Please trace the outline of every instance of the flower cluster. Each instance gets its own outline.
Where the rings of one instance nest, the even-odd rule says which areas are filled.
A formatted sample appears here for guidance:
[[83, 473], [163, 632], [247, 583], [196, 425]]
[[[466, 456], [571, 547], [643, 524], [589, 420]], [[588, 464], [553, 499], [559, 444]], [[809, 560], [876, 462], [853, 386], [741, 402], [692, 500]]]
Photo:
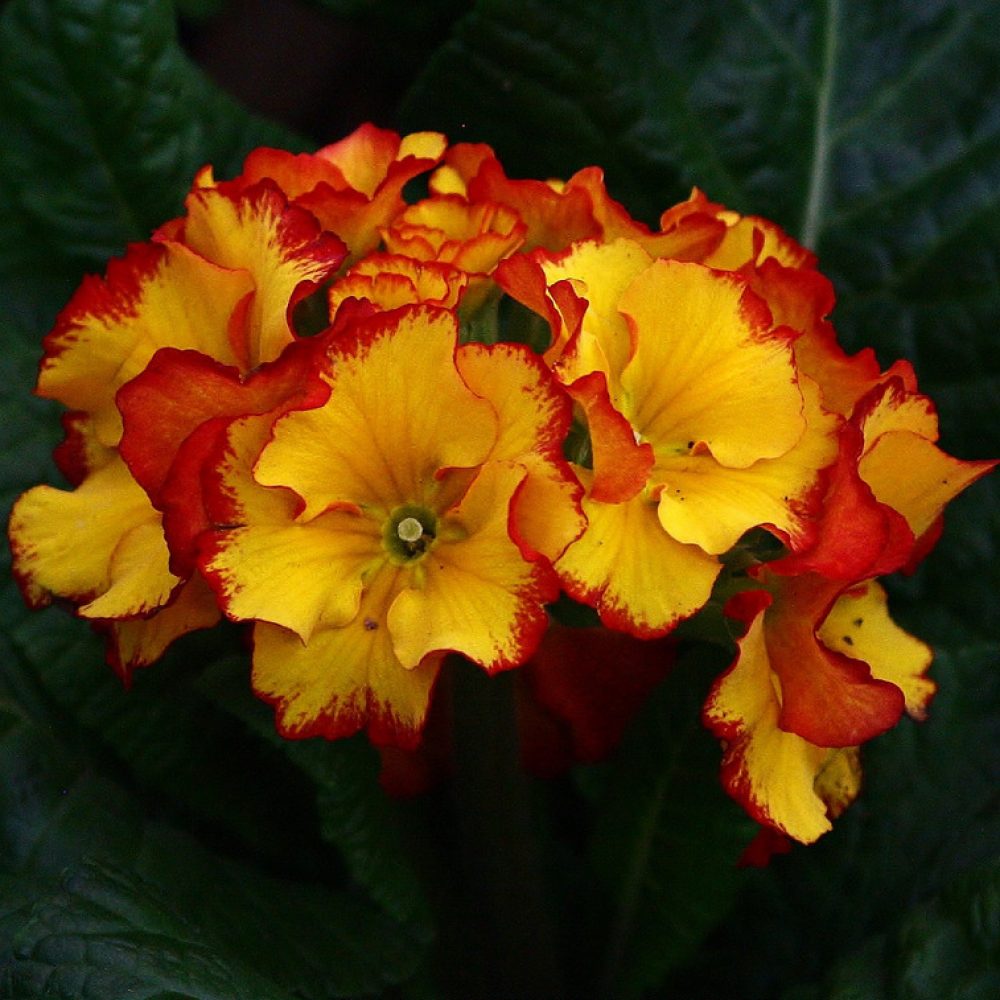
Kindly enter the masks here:
[[[46, 339], [37, 392], [68, 407], [56, 460], [73, 489], [36, 486], [18, 500], [9, 523], [16, 575], [30, 605], [63, 599], [107, 634], [109, 658], [122, 677], [157, 659], [174, 639], [221, 617], [253, 623], [253, 687], [274, 709], [285, 736], [346, 736], [364, 728], [378, 745], [417, 746], [444, 655], [455, 651], [491, 673], [544, 659], [556, 635], [562, 670], [545, 674], [549, 701], [600, 709], [574, 688], [566, 630], [549, 631], [550, 607], [561, 593], [596, 610], [604, 627], [643, 640], [664, 638], [711, 603], [725, 610], [739, 653], [710, 691], [703, 720], [724, 742], [723, 783], [760, 822], [807, 843], [858, 793], [858, 746], [909, 714], [920, 719], [933, 693], [929, 649], [891, 622], [878, 576], [913, 567], [935, 542], [944, 505], [994, 464], [956, 460], [938, 449], [936, 416], [906, 361], [882, 371], [870, 349], [847, 357], [827, 319], [834, 295], [811, 255], [770, 222], [725, 210], [698, 192], [665, 212], [655, 230], [629, 217], [592, 166], [563, 181], [511, 180], [487, 145], [449, 144], [436, 132], [400, 136], [369, 125], [309, 156], [262, 148], [250, 154], [239, 177], [218, 182], [207, 167], [196, 178], [182, 214], [80, 286]], [[606, 688], [629, 664], [603, 662], [599, 672]], [[592, 635], [582, 665], [606, 647]]]

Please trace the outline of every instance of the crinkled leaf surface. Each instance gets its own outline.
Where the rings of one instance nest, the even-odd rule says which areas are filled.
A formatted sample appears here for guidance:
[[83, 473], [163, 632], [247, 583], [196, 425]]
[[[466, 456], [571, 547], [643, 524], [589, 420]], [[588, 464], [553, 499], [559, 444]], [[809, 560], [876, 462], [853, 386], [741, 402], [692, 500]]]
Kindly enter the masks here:
[[257, 144], [301, 145], [301, 141], [282, 129], [256, 119], [214, 87], [186, 57], [178, 46], [173, 3], [166, 0], [12, 0], [0, 14], [0, 130], [5, 148], [0, 163], [0, 286], [7, 315], [16, 312], [28, 321], [48, 322], [86, 270], [102, 270], [108, 257], [121, 253], [128, 241], [146, 239], [155, 227], [177, 214], [195, 171], [206, 162], [214, 162], [222, 176], [237, 169], [244, 153]]

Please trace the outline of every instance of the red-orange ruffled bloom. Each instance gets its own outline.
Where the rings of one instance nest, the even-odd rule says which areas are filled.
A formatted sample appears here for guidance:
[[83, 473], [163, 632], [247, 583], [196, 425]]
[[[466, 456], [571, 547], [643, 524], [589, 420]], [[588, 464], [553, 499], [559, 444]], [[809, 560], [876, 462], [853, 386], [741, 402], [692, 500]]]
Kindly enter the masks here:
[[546, 356], [585, 416], [592, 453], [592, 467], [577, 470], [587, 489], [588, 530], [556, 564], [564, 585], [574, 598], [596, 605], [605, 624], [644, 636], [661, 635], [703, 607], [721, 570], [721, 558], [749, 529], [764, 525], [795, 550], [812, 543], [813, 516], [821, 496], [820, 473], [836, 456], [838, 418], [821, 405], [818, 386], [796, 368], [793, 346], [799, 331], [775, 325], [771, 312], [743, 275], [718, 271], [696, 263], [651, 259], [642, 246], [629, 239], [606, 244], [583, 242], [559, 256], [542, 255], [501, 266], [498, 279], [510, 292], [546, 316], [553, 327], [553, 344]]
[[492, 672], [518, 665], [531, 654], [547, 625], [544, 604], [555, 597], [558, 588], [547, 558], [556, 558], [581, 529], [577, 486], [558, 449], [569, 420], [568, 404], [534, 354], [510, 345], [457, 347], [457, 322], [449, 311], [413, 306], [375, 316], [330, 341], [321, 375], [331, 388], [328, 400], [317, 408], [238, 420], [229, 425], [216, 460], [206, 503], [216, 529], [203, 538], [201, 566], [230, 618], [255, 621], [253, 681], [256, 692], [276, 705], [280, 730], [288, 736], [345, 735], [366, 726], [372, 739], [411, 747], [418, 740], [442, 654], [453, 649]]
[[[273, 184], [265, 182], [229, 192], [197, 188], [189, 196], [186, 216], [164, 227], [155, 242], [132, 246], [124, 258], [110, 262], [106, 278], [87, 277], [47, 337], [37, 392], [71, 408], [66, 441], [58, 454], [76, 489], [69, 492], [42, 485], [26, 492], [16, 503], [9, 523], [15, 573], [29, 602], [37, 606], [57, 597], [75, 602], [79, 614], [108, 629], [110, 660], [123, 675], [158, 658], [173, 638], [218, 619], [216, 601], [201, 579], [178, 568], [162, 531], [162, 480], [178, 443], [156, 438], [148, 446], [121, 450], [123, 427], [118, 392], [147, 370], [160, 348], [178, 349], [230, 367], [234, 380], [277, 358], [295, 338], [291, 324], [291, 307], [340, 266], [346, 250], [338, 238], [321, 230], [313, 217], [289, 204]], [[201, 409], [182, 415], [190, 431], [195, 411], [206, 418], [226, 411], [226, 404], [202, 396]], [[148, 415], [155, 430], [176, 418], [177, 406]], [[165, 465], [150, 482], [150, 466]]]
[[768, 589], [743, 593], [729, 603], [729, 611], [747, 626], [736, 661], [714, 686], [705, 705], [704, 720], [726, 744], [722, 778], [728, 790], [761, 822], [807, 844], [817, 838], [856, 796], [860, 787], [859, 745], [895, 725], [903, 712], [922, 719], [936, 687], [926, 675], [932, 656], [930, 648], [895, 625], [889, 616], [885, 592], [872, 577], [915, 563], [936, 539], [943, 508], [955, 495], [994, 467], [995, 462], [964, 462], [948, 456], [936, 446], [937, 420], [929, 400], [910, 387], [913, 379], [890, 374], [863, 397], [842, 433], [840, 458], [830, 478], [815, 546], [756, 570], [755, 578]]

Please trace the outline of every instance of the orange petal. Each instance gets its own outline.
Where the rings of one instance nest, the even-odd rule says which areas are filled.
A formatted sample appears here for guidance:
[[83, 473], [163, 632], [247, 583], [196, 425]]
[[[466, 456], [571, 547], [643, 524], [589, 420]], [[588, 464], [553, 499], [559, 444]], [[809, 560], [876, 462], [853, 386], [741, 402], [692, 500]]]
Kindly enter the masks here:
[[[246, 315], [244, 328], [234, 342], [239, 366], [245, 372], [276, 358], [294, 338], [290, 315], [294, 305], [317, 287], [339, 267], [347, 252], [342, 242], [329, 232], [321, 232], [317, 221], [307, 212], [291, 204], [273, 183], [266, 180], [242, 190], [231, 185], [195, 190], [188, 197], [183, 233], [185, 242], [204, 257], [223, 267], [247, 271], [252, 278], [254, 293]], [[186, 346], [170, 340], [170, 346]]]
[[870, 488], [859, 475], [858, 462], [863, 444], [860, 429], [852, 421], [842, 428], [837, 462], [827, 475], [828, 482], [817, 524], [817, 536], [812, 546], [770, 564], [770, 571], [790, 575], [813, 572], [834, 579], [850, 582], [894, 570], [906, 563], [913, 546], [913, 536], [903, 517], [891, 508], [877, 501]]
[[815, 788], [817, 778], [834, 751], [815, 745], [779, 726], [783, 695], [771, 667], [765, 633], [763, 609], [770, 597], [758, 591], [756, 609], [746, 602], [751, 624], [739, 644], [739, 653], [733, 664], [714, 684], [702, 712], [706, 724], [726, 745], [722, 763], [723, 786], [756, 820], [777, 829], [802, 842], [811, 843], [831, 828], [826, 805]]
[[426, 573], [413, 577], [410, 587], [402, 589], [389, 609], [387, 621], [396, 654], [405, 667], [413, 667], [431, 652], [458, 651], [492, 672], [522, 664], [537, 645], [548, 623], [544, 604], [555, 599], [559, 591], [553, 575], [543, 564], [527, 561], [508, 532], [510, 502], [525, 476], [523, 468], [507, 462], [488, 462], [479, 472], [458, 506], [443, 516], [437, 542], [425, 558]]
[[708, 213], [699, 211], [664, 213], [662, 232], [652, 233], [648, 226], [633, 219], [621, 204], [610, 197], [605, 187], [603, 171], [597, 167], [587, 167], [574, 174], [566, 184], [567, 191], [578, 188], [587, 192], [591, 200], [594, 215], [602, 230], [602, 241], [609, 243], [620, 238], [626, 238], [640, 244], [654, 258], [666, 258], [701, 261], [718, 246], [726, 231], [726, 223]]
[[435, 260], [449, 263], [466, 272], [490, 274], [499, 262], [523, 243], [526, 228], [517, 213], [505, 205], [486, 203], [471, 204], [458, 196], [436, 196], [419, 201], [402, 211], [382, 233], [388, 252], [407, 255], [420, 260]]
[[621, 297], [620, 308], [634, 330], [635, 351], [621, 378], [621, 390], [627, 403], [620, 407], [642, 439], [650, 441], [657, 452], [691, 448], [690, 441], [708, 450], [719, 463], [734, 468], [747, 468], [760, 459], [780, 457], [792, 448], [805, 431], [802, 400], [787, 334], [773, 329], [767, 308], [739, 277], [712, 271], [696, 264], [657, 260], [636, 279]]
[[167, 553], [160, 526], [160, 516], [119, 458], [89, 475], [80, 486], [70, 492], [40, 485], [23, 494], [14, 505], [9, 528], [14, 560], [13, 569], [28, 602], [36, 606], [48, 603], [53, 596], [91, 602], [98, 610], [92, 614], [105, 617], [143, 614], [164, 603], [179, 580], [167, 571]]
[[323, 183], [297, 199], [299, 204], [314, 214], [324, 228], [339, 235], [349, 247], [351, 263], [375, 248], [379, 241], [379, 231], [406, 207], [401, 195], [406, 183], [438, 162], [446, 147], [445, 136], [431, 132], [414, 133], [400, 139], [397, 135], [366, 124], [344, 139], [318, 151], [316, 155], [329, 161], [338, 168], [349, 186], [346, 191]]
[[350, 510], [332, 510], [303, 523], [296, 520], [302, 502], [288, 489], [259, 485], [252, 476], [253, 465], [271, 429], [270, 415], [234, 420], [225, 438], [225, 451], [215, 464], [209, 509], [215, 530], [203, 537], [200, 566], [228, 616], [238, 620], [261, 620], [285, 626], [306, 641], [320, 625], [343, 625], [357, 617], [365, 572], [372, 572], [386, 559], [381, 546], [381, 529], [377, 523]]
[[561, 452], [571, 419], [570, 401], [537, 354], [518, 344], [470, 344], [460, 347], [456, 359], [459, 372], [471, 390], [491, 403], [499, 421], [497, 441], [489, 457], [494, 460], [517, 462], [527, 474], [516, 496], [510, 528], [514, 539], [553, 562], [584, 529], [585, 521], [580, 504], [583, 489]]
[[906, 519], [914, 535], [919, 538], [931, 529], [945, 507], [955, 496], [995, 467], [997, 461], [963, 461], [948, 455], [920, 434], [904, 430], [894, 430], [881, 434], [859, 462], [859, 474], [869, 485], [879, 501], [900, 512]]
[[803, 334], [794, 343], [794, 354], [799, 370], [812, 378], [821, 386], [825, 407], [844, 416], [850, 415], [856, 402], [875, 385], [881, 374], [873, 349], [867, 348], [853, 356], [848, 356], [837, 341], [834, 327], [825, 320], [834, 307], [834, 292], [830, 281], [815, 270], [784, 266], [770, 257], [758, 268], [750, 271], [751, 287], [767, 302], [776, 325], [786, 325]]
[[772, 670], [780, 680], [782, 693], [781, 727], [819, 746], [830, 747], [855, 746], [887, 730], [896, 724], [904, 708], [904, 697], [898, 686], [875, 676], [870, 666], [858, 657], [834, 651], [817, 640], [816, 634], [844, 585], [810, 574], [798, 577], [772, 579], [776, 599], [765, 615], [767, 648]]
[[395, 574], [385, 571], [375, 577], [356, 618], [342, 628], [320, 628], [305, 644], [293, 633], [273, 625], [258, 623], [254, 630], [253, 681], [254, 692], [276, 707], [278, 731], [287, 738], [325, 737], [331, 739], [348, 736], [367, 726], [371, 741], [410, 749], [418, 744], [441, 659], [433, 656], [411, 670], [404, 669], [394, 654], [383, 611], [396, 586]]
[[331, 340], [326, 376], [332, 388], [328, 402], [314, 410], [293, 412], [279, 420], [255, 470], [261, 484], [291, 487], [306, 503], [301, 518], [310, 519], [334, 504], [350, 503], [386, 515], [399, 504], [414, 503], [437, 507], [433, 501], [442, 487], [439, 471], [448, 468], [472, 468], [484, 460], [497, 440], [497, 418], [491, 405], [471, 392], [455, 368], [457, 325], [453, 314], [427, 307], [413, 307], [378, 315]]
[[230, 365], [237, 362], [229, 339], [230, 321], [241, 302], [254, 288], [249, 275], [212, 264], [180, 244], [132, 245], [124, 259], [109, 262], [107, 279], [87, 278], [62, 312], [45, 342], [46, 352], [39, 379], [38, 393], [93, 416], [97, 437], [106, 447], [118, 444], [122, 423], [115, 405], [115, 391], [144, 369], [156, 350], [165, 346], [197, 350]]
[[469, 276], [448, 264], [435, 261], [420, 261], [398, 255], [372, 253], [357, 263], [341, 278], [330, 287], [329, 294], [330, 315], [335, 316], [341, 305], [349, 298], [364, 299], [376, 305], [380, 311], [388, 311], [406, 305], [422, 303], [452, 309], [457, 306], [469, 282]]
[[594, 371], [602, 371], [607, 377], [613, 401], [619, 409], [618, 384], [621, 374], [633, 353], [633, 338], [628, 325], [620, 313], [620, 303], [623, 295], [633, 282], [650, 264], [652, 259], [640, 245], [628, 240], [618, 240], [611, 244], [604, 245], [589, 241], [574, 245], [571, 250], [554, 258], [541, 258], [541, 266], [550, 289], [565, 280], [570, 280], [579, 297], [586, 301], [586, 310], [578, 333], [567, 345], [556, 366], [559, 377], [566, 385]]
[[329, 390], [315, 372], [317, 365], [311, 342], [293, 345], [278, 361], [243, 379], [235, 368], [225, 366], [200, 353], [163, 348], [150, 360], [144, 371], [120, 390], [117, 401], [125, 424], [120, 449], [135, 478], [145, 488], [156, 504], [180, 444], [202, 423], [216, 417], [266, 413], [282, 406], [311, 406], [323, 401]]
[[[606, 504], [584, 499], [583, 507], [589, 523], [584, 535], [568, 548], [555, 566], [564, 587], [573, 598], [597, 608], [605, 625], [646, 638], [663, 635], [706, 604], [722, 564], [695, 546], [681, 544], [665, 533], [660, 525], [655, 506], [641, 495], [619, 504]], [[592, 474], [587, 470], [577, 469], [583, 483], [589, 485]]]
[[527, 226], [524, 250], [542, 247], [551, 251], [558, 251], [579, 240], [597, 235], [600, 227], [594, 218], [589, 194], [579, 188], [560, 192], [549, 184], [538, 180], [513, 180], [507, 177], [498, 160], [491, 156], [481, 160], [475, 175], [467, 184], [467, 198], [473, 202], [498, 202], [514, 209]]
[[776, 533], [794, 550], [812, 545], [817, 530], [816, 517], [822, 500], [824, 483], [820, 474], [836, 458], [839, 418], [821, 408], [818, 387], [805, 376], [800, 381], [806, 417], [806, 430], [789, 450], [776, 458], [763, 458], [748, 467], [728, 468], [708, 454], [699, 454], [696, 441], [691, 454], [660, 454], [649, 483], [662, 486], [658, 513], [664, 529], [679, 541], [698, 545], [709, 553], [720, 554], [732, 548], [745, 532], [756, 526], [765, 526]]
[[885, 591], [877, 582], [869, 581], [847, 591], [838, 598], [818, 631], [818, 636], [825, 646], [844, 655], [857, 658], [869, 664], [873, 677], [893, 683], [904, 693], [907, 714], [922, 720], [937, 686], [925, 676], [933, 657], [931, 648], [896, 625], [889, 616]]
[[637, 495], [646, 485], [655, 460], [653, 449], [648, 442], [638, 443], [630, 423], [612, 406], [604, 373], [596, 370], [573, 383], [568, 390], [585, 414], [593, 459], [593, 477], [589, 496], [595, 502], [616, 503], [626, 501]]
[[160, 608], [150, 617], [107, 622], [103, 623], [109, 634], [109, 657], [116, 672], [128, 684], [134, 671], [155, 662], [175, 639], [194, 630], [212, 627], [221, 617], [215, 597], [202, 578], [196, 575], [184, 583], [168, 604]]
[[[537, 651], [522, 671], [533, 697], [546, 712], [568, 728], [575, 759], [581, 761], [596, 761], [607, 755], [620, 740], [627, 726], [654, 688], [666, 677], [676, 662], [676, 644], [672, 638], [656, 641], [641, 640], [602, 628], [571, 628], [552, 622]], [[526, 735], [535, 750], [534, 760], [538, 765], [544, 763], [544, 747], [530, 741], [531, 734], [525, 734], [522, 718], [522, 740]]]

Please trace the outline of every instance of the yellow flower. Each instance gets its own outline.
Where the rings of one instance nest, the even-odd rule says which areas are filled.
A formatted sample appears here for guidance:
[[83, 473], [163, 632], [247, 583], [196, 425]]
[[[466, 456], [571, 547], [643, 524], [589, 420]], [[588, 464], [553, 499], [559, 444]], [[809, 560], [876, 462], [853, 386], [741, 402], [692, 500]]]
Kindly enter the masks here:
[[593, 468], [577, 470], [587, 489], [588, 530], [556, 564], [563, 584], [573, 597], [596, 606], [606, 624], [644, 636], [663, 634], [704, 605], [721, 569], [720, 559], [750, 528], [765, 526], [795, 550], [811, 542], [820, 471], [835, 458], [838, 418], [821, 407], [817, 385], [796, 370], [793, 347], [797, 332], [773, 323], [771, 313], [744, 277], [688, 262], [652, 259], [638, 242], [619, 240], [609, 244], [582, 242], [558, 257], [535, 254], [533, 274], [521, 264], [499, 270], [501, 284], [548, 317], [555, 331], [547, 357], [587, 421]]
[[373, 316], [331, 340], [321, 372], [331, 391], [326, 402], [314, 408], [240, 419], [231, 424], [216, 461], [206, 507], [218, 527], [205, 541], [200, 565], [229, 617], [255, 621], [253, 683], [259, 694], [276, 705], [283, 734], [341, 736], [367, 726], [373, 740], [411, 746], [418, 740], [440, 661], [446, 651], [460, 652], [491, 672], [515, 666], [529, 657], [546, 627], [545, 603], [555, 597], [558, 587], [546, 557], [555, 558], [582, 528], [578, 486], [558, 450], [569, 421], [569, 404], [536, 356], [512, 345], [456, 347], [457, 323], [451, 312], [419, 305]]
[[995, 466], [991, 461], [969, 462], [950, 457], [937, 447], [937, 418], [930, 400], [914, 390], [912, 374], [897, 366], [860, 400], [841, 436], [840, 457], [829, 477], [816, 545], [800, 554], [792, 554], [756, 571], [757, 581], [768, 589], [739, 594], [726, 609], [748, 626], [734, 663], [712, 688], [704, 710], [705, 723], [727, 744], [722, 768], [725, 787], [759, 820], [805, 843], [817, 839], [858, 793], [861, 773], [858, 746], [896, 724], [903, 712], [922, 720], [936, 687], [926, 675], [932, 656], [930, 648], [892, 623], [882, 587], [872, 577], [915, 564], [936, 540], [943, 509], [952, 498]]
[[[124, 442], [119, 393], [147, 371], [158, 352], [169, 347], [226, 365], [235, 378], [277, 358], [295, 339], [290, 323], [290, 307], [340, 266], [346, 248], [302, 210], [290, 206], [272, 183], [261, 183], [236, 193], [196, 187], [189, 197], [186, 216], [166, 225], [153, 242], [131, 246], [123, 259], [111, 261], [105, 278], [87, 277], [63, 311], [46, 340], [37, 394], [57, 400], [72, 410], [61, 452], [73, 491], [40, 486], [26, 492], [14, 505], [9, 528], [17, 576], [28, 601], [37, 606], [57, 597], [74, 601], [81, 616], [108, 627], [110, 660], [123, 675], [156, 659], [175, 637], [218, 620], [216, 602], [202, 580], [175, 573], [163, 531], [158, 483], [150, 484], [150, 469], [168, 470], [175, 450], [156, 440], [130, 452]], [[166, 407], [145, 415], [155, 429], [176, 421], [169, 399]], [[225, 410], [217, 397], [202, 397], [203, 420]]]

